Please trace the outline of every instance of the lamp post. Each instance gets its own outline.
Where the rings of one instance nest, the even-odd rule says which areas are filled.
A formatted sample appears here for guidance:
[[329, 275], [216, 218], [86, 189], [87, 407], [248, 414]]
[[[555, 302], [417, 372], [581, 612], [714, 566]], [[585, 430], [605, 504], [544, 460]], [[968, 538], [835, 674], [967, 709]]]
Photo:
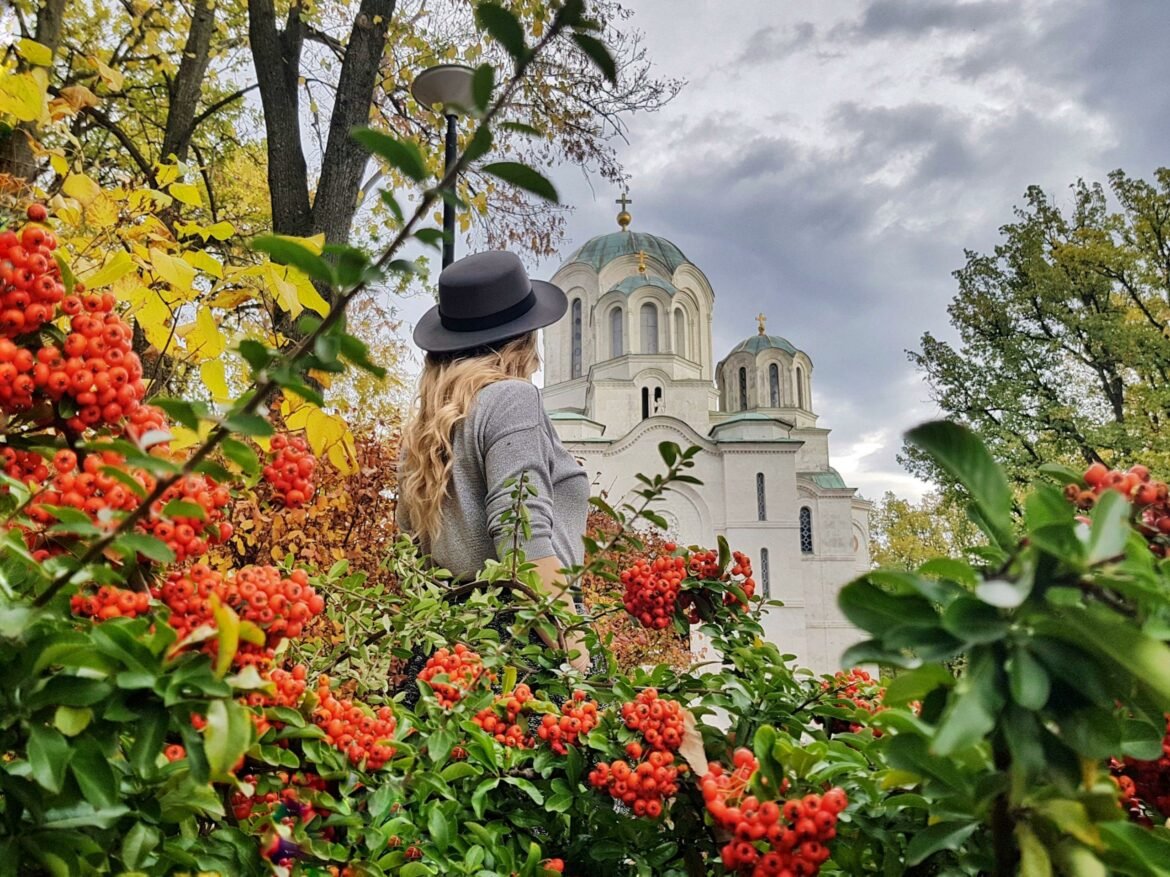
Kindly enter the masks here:
[[[426, 69], [417, 75], [411, 86], [412, 94], [420, 105], [427, 107], [439, 106], [446, 120], [444, 174], [448, 173], [457, 157], [457, 115], [474, 108], [473, 83], [474, 69], [468, 66], [457, 64], [442, 64]], [[454, 205], [450, 199], [445, 199], [443, 210], [443, 237], [442, 268], [447, 266], [454, 260], [454, 230], [455, 218]]]

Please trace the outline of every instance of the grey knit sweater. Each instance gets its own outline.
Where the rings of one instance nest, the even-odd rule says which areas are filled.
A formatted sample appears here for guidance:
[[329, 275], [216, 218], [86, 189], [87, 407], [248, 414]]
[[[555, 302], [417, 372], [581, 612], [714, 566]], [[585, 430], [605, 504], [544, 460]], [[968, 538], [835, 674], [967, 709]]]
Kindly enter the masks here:
[[[453, 466], [446, 498], [443, 503], [440, 534], [428, 549], [435, 563], [459, 577], [471, 576], [481, 569], [485, 560], [502, 556], [512, 545], [501, 519], [512, 503], [510, 481], [526, 471], [536, 495], [527, 500], [532, 536], [519, 544], [528, 559], [534, 560], [554, 555], [566, 566], [582, 563], [589, 487], [587, 474], [562, 445], [543, 407], [539, 391], [530, 381], [506, 380], [483, 387], [453, 438]], [[410, 522], [403, 514], [399, 524], [409, 533]]]

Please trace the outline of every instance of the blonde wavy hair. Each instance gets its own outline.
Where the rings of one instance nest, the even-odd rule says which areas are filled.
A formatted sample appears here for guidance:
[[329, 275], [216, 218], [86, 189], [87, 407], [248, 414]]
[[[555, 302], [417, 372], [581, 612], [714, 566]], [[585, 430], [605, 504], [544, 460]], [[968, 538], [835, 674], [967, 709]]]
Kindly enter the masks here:
[[490, 384], [509, 379], [530, 379], [540, 366], [536, 332], [530, 332], [493, 348], [480, 348], [448, 354], [427, 354], [412, 412], [403, 430], [401, 460], [399, 466], [399, 502], [410, 530], [426, 551], [441, 530], [441, 506], [447, 492], [453, 463], [452, 450], [455, 430], [466, 417], [479, 391]]

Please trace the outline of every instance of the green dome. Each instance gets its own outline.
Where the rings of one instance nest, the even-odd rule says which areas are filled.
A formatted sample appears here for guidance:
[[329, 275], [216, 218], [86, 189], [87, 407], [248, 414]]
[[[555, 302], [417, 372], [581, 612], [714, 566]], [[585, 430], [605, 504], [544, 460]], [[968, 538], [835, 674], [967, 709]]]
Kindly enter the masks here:
[[620, 257], [628, 255], [636, 256], [640, 252], [645, 252], [646, 256], [662, 263], [673, 273], [679, 267], [689, 261], [677, 246], [663, 238], [641, 232], [619, 231], [595, 237], [589, 240], [566, 260], [566, 264], [576, 262], [584, 262], [599, 271], [606, 265]]
[[739, 352], [747, 352], [754, 355], [769, 349], [780, 349], [792, 355], [797, 353], [796, 348], [786, 339], [780, 336], [758, 334], [748, 338], [741, 342], [732, 349], [729, 356]]
[[673, 296], [678, 290], [674, 285], [667, 281], [652, 275], [636, 275], [626, 278], [609, 290], [618, 291], [628, 295], [636, 290], [647, 286], [658, 288]]

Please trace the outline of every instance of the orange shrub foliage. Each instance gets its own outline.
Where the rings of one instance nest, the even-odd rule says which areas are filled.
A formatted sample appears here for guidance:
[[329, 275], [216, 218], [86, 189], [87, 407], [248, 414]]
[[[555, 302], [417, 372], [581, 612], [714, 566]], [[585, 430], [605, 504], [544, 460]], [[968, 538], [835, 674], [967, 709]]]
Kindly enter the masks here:
[[395, 517], [395, 499], [398, 439], [397, 431], [381, 436], [369, 431], [354, 435], [358, 467], [353, 475], [343, 475], [326, 460], [321, 461], [315, 474], [315, 492], [312, 498], [297, 508], [284, 507], [275, 497], [272, 486], [263, 480], [236, 500], [231, 519], [235, 531], [232, 540], [219, 551], [220, 557], [234, 565], [279, 562], [291, 553], [296, 563], [324, 570], [339, 560], [348, 560], [350, 571], [366, 573], [370, 581], [386, 580], [387, 587], [395, 584], [379, 573], [379, 566], [389, 552], [398, 533]]
[[[604, 638], [613, 633], [612, 647], [620, 667], [625, 671], [640, 665], [664, 663], [679, 669], [689, 667], [692, 661], [689, 637], [677, 633], [674, 629], [654, 630], [644, 628], [624, 610], [622, 603], [621, 584], [588, 574], [581, 583], [585, 603], [593, 615], [601, 615], [596, 624], [599, 635]], [[635, 552], [631, 549], [616, 552], [609, 558], [615, 565], [614, 572], [627, 568], [639, 560], [665, 553], [666, 538], [656, 531], [639, 534], [645, 550]], [[615, 534], [615, 524], [599, 512], [591, 512], [587, 525], [588, 535], [604, 545]], [[614, 607], [622, 611], [605, 612]]]

